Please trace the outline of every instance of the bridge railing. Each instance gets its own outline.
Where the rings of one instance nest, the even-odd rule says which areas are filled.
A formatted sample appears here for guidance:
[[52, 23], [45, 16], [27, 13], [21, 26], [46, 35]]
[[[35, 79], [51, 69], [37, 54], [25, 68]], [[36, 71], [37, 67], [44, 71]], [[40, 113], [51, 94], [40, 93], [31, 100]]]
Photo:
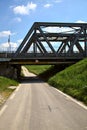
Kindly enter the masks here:
[[78, 58], [77, 59], [81, 57], [87, 57], [85, 56], [85, 52], [83, 53], [77, 53], [79, 52], [74, 53], [70, 54], [72, 53], [68, 54], [70, 53], [58, 53], [60, 54], [56, 53], [57, 54], [51, 53], [44, 53], [46, 54], [38, 53], [19, 53], [17, 57], [14, 57], [14, 54], [16, 53], [7, 53], [3, 52], [5, 53], [0, 53], [0, 58], [5, 58], [18, 59], [26, 59], [39, 58], [45, 58], [43, 59], [47, 58], [45, 59], [49, 58], [49, 59], [53, 58], [57, 59], [58, 58], [63, 58], [61, 57], [65, 58], [63, 57], [67, 58], [71, 58], [70, 57], [74, 59], [74, 58]]
[[12, 58], [14, 56], [15, 52], [0, 52], [0, 58]]
[[57, 60], [55, 59], [81, 59], [85, 56], [84, 55], [80, 53], [81, 54], [77, 53], [75, 53], [71, 54], [73, 55], [64, 53], [60, 54], [52, 54], [54, 53], [44, 54], [44, 55], [40, 53], [35, 53], [37, 54], [33, 53], [35, 54], [31, 53], [33, 54], [28, 53], [24, 53], [24, 55], [23, 53], [19, 54], [18, 55], [16, 58], [14, 56], [13, 59], [24, 59], [22, 60], [26, 59], [24, 60], [29, 59], [51, 59], [49, 60], [53, 59]]

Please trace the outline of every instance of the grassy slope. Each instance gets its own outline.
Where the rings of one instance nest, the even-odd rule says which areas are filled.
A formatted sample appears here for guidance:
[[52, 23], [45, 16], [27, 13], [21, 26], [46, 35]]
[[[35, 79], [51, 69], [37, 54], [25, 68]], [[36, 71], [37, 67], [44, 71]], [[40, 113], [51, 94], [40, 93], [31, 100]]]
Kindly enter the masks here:
[[[87, 104], [87, 59], [85, 59], [71, 66], [60, 72], [59, 72], [50, 78], [49, 77], [48, 83], [57, 88], [70, 95], [82, 101], [86, 104]], [[36, 74], [40, 74], [39, 75], [51, 67], [52, 66], [37, 66], [33, 65], [35, 66], [27, 66], [30, 71]]]
[[39, 75], [51, 67], [51, 65], [26, 65], [25, 67], [31, 72], [35, 74]]
[[17, 86], [18, 84], [18, 82], [14, 80], [12, 80], [8, 78], [1, 76], [0, 77], [0, 94], [3, 98], [2, 102], [0, 99], [0, 106], [3, 101], [4, 100], [11, 94], [13, 90], [7, 87], [12, 86]]
[[73, 65], [62, 71], [58, 73], [54, 76], [50, 78], [48, 82], [55, 87], [72, 96], [82, 101], [87, 104], [87, 59], [86, 59], [84, 60], [83, 60]]
[[18, 82], [14, 80], [1, 76], [0, 77], [0, 92], [7, 90], [8, 90], [9, 85], [10, 86], [14, 86], [18, 85]]

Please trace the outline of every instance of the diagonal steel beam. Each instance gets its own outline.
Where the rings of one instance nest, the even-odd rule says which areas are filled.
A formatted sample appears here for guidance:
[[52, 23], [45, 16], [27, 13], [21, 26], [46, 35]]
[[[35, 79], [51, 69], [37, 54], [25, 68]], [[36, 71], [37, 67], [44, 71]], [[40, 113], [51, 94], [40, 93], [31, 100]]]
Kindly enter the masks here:
[[48, 45], [54, 54], [55, 53], [56, 53], [54, 48], [53, 48], [51, 44], [47, 38], [44, 34], [39, 25], [38, 28], [38, 29], [44, 38]]
[[32, 36], [29, 40], [28, 42], [27, 40], [27, 44], [26, 44], [21, 52], [22, 53], [26, 53], [30, 47], [33, 42], [36, 42], [34, 41], [35, 37], [35, 36], [34, 32]]
[[77, 47], [80, 53], [83, 53], [84, 51], [80, 44], [78, 43], [80, 42], [76, 42], [76, 44], [75, 44]]
[[44, 53], [47, 53], [47, 51], [41, 42], [38, 38], [37, 36], [37, 41], [42, 49]]
[[57, 51], [57, 53], [59, 53], [64, 43], [62, 42]]
[[62, 53], [65, 48], [67, 44], [67, 43], [64, 42], [62, 48], [61, 48], [59, 53]]
[[15, 53], [14, 57], [15, 56], [17, 56], [21, 51], [24, 46], [24, 45], [33, 31], [34, 31], [35, 26], [35, 22], [27, 34], [24, 39]]
[[41, 48], [40, 43], [39, 45], [37, 41], [36, 44], [38, 48], [41, 53], [44, 53], [43, 49]]
[[57, 53], [62, 53], [66, 46], [70, 47], [69, 42], [68, 44], [68, 39], [64, 41], [63, 40], [57, 51]]
[[77, 34], [76, 35], [74, 39], [75, 40], [71, 42], [70, 47], [67, 53], [71, 53], [72, 50], [74, 45], [75, 45], [78, 40], [80, 35], [84, 28], [82, 27], [79, 33]]

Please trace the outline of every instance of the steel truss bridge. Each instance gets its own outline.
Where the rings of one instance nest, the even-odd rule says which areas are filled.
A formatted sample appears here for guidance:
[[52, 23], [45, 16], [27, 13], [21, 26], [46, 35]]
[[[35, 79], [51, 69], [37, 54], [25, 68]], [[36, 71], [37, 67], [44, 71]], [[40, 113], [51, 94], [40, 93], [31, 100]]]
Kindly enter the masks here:
[[8, 54], [2, 53], [0, 55], [0, 60], [4, 62], [8, 62], [11, 64], [59, 64], [66, 63], [66, 64], [70, 63], [74, 63], [86, 57], [87, 57], [87, 24], [85, 23], [55, 23], [39, 22], [35, 22], [32, 26], [22, 42], [18, 48], [15, 53], [6, 53]]

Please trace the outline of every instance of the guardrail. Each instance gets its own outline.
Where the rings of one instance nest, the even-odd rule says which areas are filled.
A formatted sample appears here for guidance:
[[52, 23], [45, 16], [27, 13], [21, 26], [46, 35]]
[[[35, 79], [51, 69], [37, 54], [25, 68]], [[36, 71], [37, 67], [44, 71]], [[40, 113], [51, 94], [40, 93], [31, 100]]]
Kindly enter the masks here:
[[15, 52], [0, 52], [0, 58], [12, 58], [14, 56]]
[[83, 54], [79, 53], [74, 53], [70, 54], [66, 53], [58, 53], [60, 54], [48, 53], [43, 54], [41, 53], [20, 53], [16, 56], [18, 57], [14, 57], [14, 54], [16, 53], [0, 53], [0, 58], [5, 58], [18, 59], [38, 59], [36, 58], [41, 59], [61, 59], [62, 58], [67, 59], [71, 59], [69, 58], [74, 59], [81, 59], [87, 56], [84, 55], [86, 54], [84, 53], [85, 54], [81, 53]]

